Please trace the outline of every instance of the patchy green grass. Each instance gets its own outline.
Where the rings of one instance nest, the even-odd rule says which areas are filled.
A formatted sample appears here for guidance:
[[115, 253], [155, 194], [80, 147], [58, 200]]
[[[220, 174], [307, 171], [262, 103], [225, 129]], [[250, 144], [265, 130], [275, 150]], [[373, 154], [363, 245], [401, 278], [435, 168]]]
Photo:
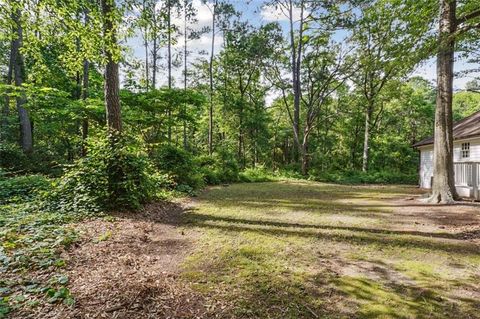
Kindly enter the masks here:
[[199, 231], [201, 235], [194, 253], [184, 262], [182, 278], [191, 283], [198, 292], [216, 301], [221, 300], [230, 316], [246, 318], [480, 318], [480, 249], [476, 241], [459, 239], [455, 229], [446, 229], [423, 211], [433, 209], [412, 205], [411, 209], [403, 207], [392, 199], [409, 197], [415, 189], [407, 187], [345, 186], [296, 181], [239, 184], [228, 187], [216, 187], [202, 193], [185, 216], [186, 226]]

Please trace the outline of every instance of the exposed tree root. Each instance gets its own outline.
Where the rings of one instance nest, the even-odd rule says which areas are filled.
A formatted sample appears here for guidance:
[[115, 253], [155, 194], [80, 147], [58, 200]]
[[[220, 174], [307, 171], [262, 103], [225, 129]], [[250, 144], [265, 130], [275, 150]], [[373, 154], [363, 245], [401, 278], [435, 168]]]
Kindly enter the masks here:
[[433, 191], [431, 195], [427, 198], [422, 200], [424, 203], [435, 204], [454, 204], [458, 199], [450, 190], [447, 190], [443, 191]]

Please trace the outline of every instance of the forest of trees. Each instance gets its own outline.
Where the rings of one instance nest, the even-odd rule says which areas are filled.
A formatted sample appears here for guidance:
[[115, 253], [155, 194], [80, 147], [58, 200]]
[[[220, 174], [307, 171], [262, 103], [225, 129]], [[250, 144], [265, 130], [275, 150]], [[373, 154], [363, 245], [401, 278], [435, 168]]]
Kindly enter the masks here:
[[[477, 1], [423, 0], [332, 1], [272, 0], [243, 4], [277, 12], [279, 21], [255, 22], [238, 10], [238, 2], [225, 0], [204, 1], [190, 0], [73, 0], [69, 1], [1, 0], [0, 5], [0, 68], [2, 104], [0, 135], [0, 166], [4, 175], [41, 174], [61, 179], [60, 186], [85, 189], [90, 195], [105, 191], [104, 204], [112, 194], [126, 194], [125, 205], [145, 201], [148, 192], [134, 191], [153, 183], [162, 187], [194, 190], [206, 184], [217, 184], [239, 180], [241, 171], [266, 171], [320, 180], [343, 181], [416, 183], [419, 154], [411, 145], [432, 134], [436, 118], [437, 157], [446, 156], [444, 165], [435, 168], [447, 179], [436, 179], [436, 197], [439, 202], [456, 196], [440, 192], [451, 184], [453, 174], [446, 174], [451, 150], [448, 139], [452, 116], [458, 119], [480, 109], [479, 81], [471, 80], [463, 91], [452, 94], [453, 57], [460, 57], [474, 64], [478, 62], [479, 10]], [[417, 68], [431, 59], [438, 59], [438, 84], [414, 75]], [[208, 40], [208, 50], [200, 50], [192, 44], [200, 39]], [[199, 7], [208, 8], [209, 17], [199, 16]], [[474, 74], [474, 70], [466, 70], [462, 76]]]

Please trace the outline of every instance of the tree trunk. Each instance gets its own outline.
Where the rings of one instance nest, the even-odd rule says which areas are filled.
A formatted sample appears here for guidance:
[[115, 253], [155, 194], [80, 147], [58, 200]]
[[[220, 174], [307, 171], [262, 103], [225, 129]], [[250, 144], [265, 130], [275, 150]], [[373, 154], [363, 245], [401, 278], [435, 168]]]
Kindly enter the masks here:
[[[145, 25], [144, 32], [144, 39], [145, 59], [145, 74], [146, 88], [147, 93], [149, 89], [149, 60], [148, 41], [148, 27], [149, 26]], [[146, 6], [146, 0], [143, 0], [142, 5], [143, 14], [147, 9]]]
[[368, 102], [368, 105], [365, 114], [365, 121], [364, 142], [363, 150], [362, 165], [362, 171], [367, 173], [368, 169], [369, 162], [370, 144], [370, 137], [371, 133], [370, 130], [371, 118], [373, 111], [373, 102]]
[[301, 66], [303, 47], [302, 39], [303, 35], [304, 19], [303, 15], [304, 11], [304, 1], [302, 0], [299, 5], [301, 12], [300, 14], [299, 29], [297, 44], [295, 44], [295, 38], [294, 25], [295, 23], [293, 11], [295, 6], [292, 0], [289, 0], [289, 13], [290, 35], [291, 58], [292, 68], [292, 85], [294, 101], [293, 102], [293, 121], [294, 143], [293, 156], [295, 162], [298, 162], [299, 156], [299, 151], [302, 152], [302, 147], [300, 143], [300, 115], [301, 93]]
[[[4, 106], [2, 110], [2, 119], [0, 125], [0, 141], [4, 141], [6, 140], [8, 124], [8, 117], [10, 113], [10, 97], [9, 95], [11, 90], [7, 88], [5, 96], [5, 102]], [[9, 60], [6, 83], [7, 85], [11, 85], [13, 80], [14, 59], [13, 48], [13, 40], [11, 44]]]
[[295, 40], [294, 28], [293, 5], [292, 1], [290, 0], [289, 5], [290, 41], [291, 53], [292, 75], [292, 85], [294, 101], [293, 102], [293, 139], [294, 143], [293, 156], [295, 162], [299, 161], [298, 160], [298, 151], [300, 146], [299, 139], [300, 125], [299, 127], [300, 119], [300, 92], [301, 94], [300, 87], [299, 70], [297, 70], [297, 54]]
[[215, 34], [216, 12], [217, 0], [213, 3], [212, 22], [212, 34], [211, 51], [209, 67], [209, 71], [210, 93], [209, 118], [208, 144], [209, 155], [212, 155], [213, 151], [213, 64], [214, 56]]
[[309, 161], [308, 146], [310, 130], [309, 127], [311, 126], [307, 126], [304, 131], [304, 135], [303, 140], [301, 146], [301, 171], [302, 175], [306, 176], [308, 174], [309, 166]]
[[[188, 63], [187, 59], [188, 55], [188, 46], [187, 48], [188, 40], [187, 13], [187, 2], [185, 2], [184, 5], [184, 89], [185, 97], [186, 97], [188, 82]], [[187, 122], [185, 119], [187, 111], [187, 105], [188, 104], [184, 103], [184, 107], [183, 114], [184, 117], [183, 122], [183, 146], [186, 151], [188, 149], [187, 134]]]
[[155, 33], [153, 40], [152, 60], [152, 87], [155, 91], [156, 87], [156, 83], [157, 67], [158, 54], [157, 49], [158, 51], [157, 40], [157, 36]]
[[[12, 14], [16, 36], [12, 43], [12, 48], [11, 53], [13, 56], [14, 80], [16, 87], [21, 87], [24, 81], [25, 73], [25, 66], [23, 57], [20, 51], [22, 45], [23, 35], [23, 30], [21, 24], [21, 12], [18, 8], [15, 13]], [[31, 153], [33, 150], [33, 140], [32, 127], [28, 112], [24, 107], [26, 100], [25, 93], [22, 91], [16, 99], [17, 109], [19, 117], [20, 127], [20, 145], [25, 153]]]
[[102, 0], [102, 11], [104, 19], [104, 35], [106, 38], [107, 44], [105, 50], [107, 61], [104, 78], [105, 84], [104, 89], [107, 120], [107, 124], [109, 131], [120, 133], [122, 129], [121, 111], [119, 95], [119, 69], [118, 64], [114, 57], [114, 53], [118, 48], [115, 25], [113, 20], [115, 5], [114, 0]]
[[437, 57], [437, 92], [435, 118], [434, 151], [434, 160], [432, 193], [428, 201], [432, 203], [451, 203], [458, 199], [454, 181], [453, 152], [453, 131], [452, 108], [454, 53], [455, 41], [453, 36], [456, 30], [456, 1], [448, 0], [440, 0], [439, 43], [439, 51]]
[[[148, 46], [148, 42], [145, 38], [144, 42], [145, 54], [145, 74], [146, 88], [146, 92], [150, 91], [149, 90], [150, 85], [149, 80], [149, 59]], [[147, 33], [147, 29], [145, 27], [145, 33]], [[146, 34], [145, 37], [147, 36]]]
[[[83, 69], [82, 92], [82, 100], [85, 107], [86, 105], [86, 101], [88, 97], [89, 83], [89, 65], [90, 65], [89, 61], [85, 59], [83, 63]], [[85, 158], [87, 150], [86, 147], [86, 140], [88, 137], [89, 123], [87, 114], [84, 114], [82, 121], [82, 145], [81, 156]]]
[[301, 169], [302, 175], [305, 176], [308, 174], [309, 166], [308, 149], [308, 145], [304, 143], [303, 143], [301, 147], [302, 147], [302, 151], [301, 154], [302, 158]]
[[[242, 105], [239, 110], [239, 122], [238, 141], [238, 159], [240, 163], [243, 163], [242, 157], [243, 158], [242, 152], [244, 148], [243, 129], [243, 99], [241, 103]], [[243, 168], [244, 168], [243, 164], [242, 167]]]
[[[168, 46], [167, 45], [168, 74], [168, 88], [171, 89], [172, 87], [172, 71], [171, 48], [171, 1], [167, 0], [168, 14], [167, 19], [168, 17], [167, 24]], [[168, 128], [167, 137], [169, 142], [171, 142], [172, 134], [172, 118], [171, 120], [172, 112], [171, 107], [172, 107], [171, 103], [169, 103], [168, 114]]]

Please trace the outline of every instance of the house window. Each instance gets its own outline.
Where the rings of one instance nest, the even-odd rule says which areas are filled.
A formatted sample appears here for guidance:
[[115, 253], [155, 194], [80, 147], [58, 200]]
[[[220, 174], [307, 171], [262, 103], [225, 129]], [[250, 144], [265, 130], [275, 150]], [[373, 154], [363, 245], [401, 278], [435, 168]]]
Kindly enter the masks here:
[[470, 156], [470, 143], [462, 143], [461, 148], [461, 157], [464, 158], [469, 158]]

